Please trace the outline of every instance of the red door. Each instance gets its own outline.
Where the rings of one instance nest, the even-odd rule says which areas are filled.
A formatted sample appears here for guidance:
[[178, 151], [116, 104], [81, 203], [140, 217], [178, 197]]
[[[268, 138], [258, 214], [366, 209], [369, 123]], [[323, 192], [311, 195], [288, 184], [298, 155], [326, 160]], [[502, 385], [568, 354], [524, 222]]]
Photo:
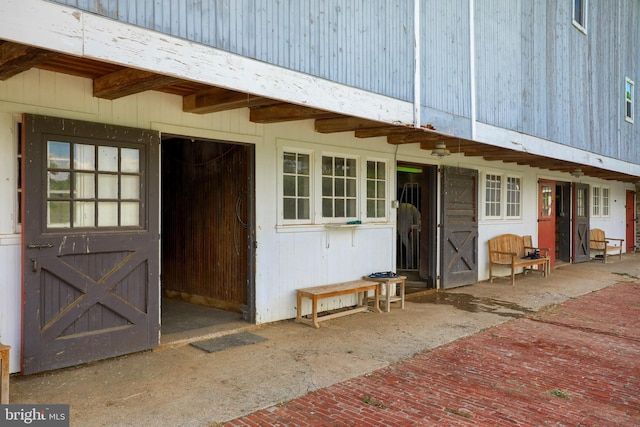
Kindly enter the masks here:
[[627, 252], [631, 252], [635, 251], [635, 192], [631, 190], [627, 190], [626, 195], [626, 235], [625, 240], [627, 243]]
[[555, 265], [555, 181], [543, 180], [539, 180], [538, 217], [538, 247], [546, 248], [550, 248], [551, 266]]

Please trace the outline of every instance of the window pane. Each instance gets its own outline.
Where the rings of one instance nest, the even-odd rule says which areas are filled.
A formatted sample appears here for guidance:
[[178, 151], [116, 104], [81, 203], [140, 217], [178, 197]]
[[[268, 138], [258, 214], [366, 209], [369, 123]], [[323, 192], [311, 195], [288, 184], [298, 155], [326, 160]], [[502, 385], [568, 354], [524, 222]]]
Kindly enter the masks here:
[[74, 198], [79, 199], [93, 199], [95, 196], [95, 175], [92, 173], [76, 173], [74, 176]]
[[296, 177], [291, 175], [285, 175], [283, 178], [283, 192], [284, 196], [296, 196]]
[[551, 213], [552, 199], [552, 190], [550, 186], [542, 186], [542, 210], [541, 214], [546, 217], [551, 216], [552, 212]]
[[323, 217], [333, 217], [333, 199], [331, 199], [323, 198], [322, 203], [322, 213]]
[[345, 217], [345, 200], [343, 199], [336, 199], [335, 202], [335, 210], [334, 217]]
[[338, 176], [344, 176], [345, 174], [345, 159], [341, 158], [335, 158], [335, 175]]
[[373, 217], [377, 217], [376, 206], [376, 201], [372, 199], [367, 199], [367, 216], [373, 218]]
[[367, 161], [367, 179], [375, 179], [376, 177], [376, 162], [371, 161]]
[[70, 169], [70, 144], [63, 142], [48, 141], [48, 155], [47, 160], [48, 168], [55, 169]]
[[386, 216], [385, 207], [385, 201], [383, 200], [378, 200], [377, 203], [377, 217], [384, 217]]
[[298, 219], [309, 219], [310, 217], [310, 204], [309, 199], [298, 199]]
[[378, 181], [377, 184], [377, 197], [380, 198], [384, 198], [386, 197], [386, 193], [385, 189], [386, 189], [385, 181]]
[[118, 176], [114, 175], [100, 174], [98, 177], [98, 199], [118, 199]]
[[285, 151], [283, 161], [283, 172], [285, 173], [292, 174], [296, 172], [296, 154], [294, 153], [286, 153]]
[[69, 227], [70, 223], [70, 208], [71, 204], [67, 201], [63, 202], [55, 201], [54, 202], [50, 201], [51, 202], [47, 202], [47, 226], [50, 228], [54, 228]]
[[322, 195], [325, 196], [333, 196], [333, 180], [330, 178], [322, 178]]
[[121, 178], [122, 187], [121, 185], [121, 199], [139, 199], [140, 195], [140, 180], [139, 176], [129, 176], [123, 175]]
[[298, 196], [309, 197], [310, 195], [310, 187], [309, 183], [310, 183], [309, 177], [303, 176], [299, 176], [298, 179]]
[[348, 179], [346, 183], [346, 196], [349, 197], [356, 197], [356, 187], [357, 187], [355, 179]]
[[118, 202], [98, 202], [98, 226], [118, 226]]
[[70, 194], [70, 172], [62, 172], [48, 171], [48, 186], [47, 197], [50, 199], [69, 199], [71, 195]]
[[377, 162], [377, 178], [380, 180], [386, 180], [386, 164], [383, 162]]
[[367, 198], [372, 198], [376, 197], [376, 181], [370, 180], [368, 180], [367, 183]]
[[325, 175], [333, 175], [333, 158], [331, 157], [323, 156], [322, 159], [322, 174]]
[[91, 145], [79, 144], [74, 144], [74, 169], [80, 170], [91, 171], [95, 170], [95, 146]]
[[112, 147], [98, 146], [98, 171], [118, 172], [118, 150], [116, 147]]
[[297, 219], [296, 216], [296, 199], [292, 198], [284, 198], [283, 201], [283, 218], [288, 220]]
[[345, 194], [344, 188], [345, 186], [344, 179], [342, 178], [336, 178], [335, 181], [335, 188], [334, 195], [337, 197], [343, 197]]
[[303, 154], [299, 154], [298, 156], [298, 160], [297, 164], [298, 168], [298, 174], [305, 175], [309, 175], [309, 170], [310, 159], [309, 155]]
[[356, 160], [354, 159], [347, 159], [346, 162], [346, 176], [353, 177], [357, 176], [356, 171]]
[[133, 173], [137, 173], [140, 171], [139, 162], [139, 149], [121, 148], [121, 172]]
[[346, 202], [346, 216], [349, 217], [355, 217], [356, 215], [356, 201], [352, 199], [347, 199]]
[[95, 226], [95, 202], [74, 202], [74, 210], [73, 227], [91, 227]]
[[120, 207], [121, 209], [120, 226], [138, 226], [140, 221], [139, 220], [139, 202], [122, 202]]

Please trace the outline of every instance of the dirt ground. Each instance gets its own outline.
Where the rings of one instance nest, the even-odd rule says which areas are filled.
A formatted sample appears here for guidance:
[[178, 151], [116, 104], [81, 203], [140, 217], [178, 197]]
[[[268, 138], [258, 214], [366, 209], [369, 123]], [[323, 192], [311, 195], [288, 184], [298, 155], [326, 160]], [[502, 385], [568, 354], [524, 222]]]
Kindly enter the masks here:
[[623, 281], [637, 281], [640, 277], [640, 254], [627, 254], [620, 260], [611, 256], [607, 264], [594, 261], [581, 264], [561, 266], [553, 270], [550, 278], [545, 279], [536, 274], [517, 278], [514, 288], [506, 278], [459, 288], [448, 292], [408, 298], [404, 310], [393, 307], [390, 313], [361, 313], [324, 322], [319, 330], [291, 321], [284, 321], [261, 326], [247, 325], [242, 329], [266, 339], [264, 342], [208, 353], [183, 342], [151, 351], [27, 377], [11, 376], [11, 403], [70, 404], [72, 426], [158, 426], [209, 426], [285, 402], [310, 392], [357, 376], [364, 375], [425, 350], [431, 349], [508, 321], [514, 318]]

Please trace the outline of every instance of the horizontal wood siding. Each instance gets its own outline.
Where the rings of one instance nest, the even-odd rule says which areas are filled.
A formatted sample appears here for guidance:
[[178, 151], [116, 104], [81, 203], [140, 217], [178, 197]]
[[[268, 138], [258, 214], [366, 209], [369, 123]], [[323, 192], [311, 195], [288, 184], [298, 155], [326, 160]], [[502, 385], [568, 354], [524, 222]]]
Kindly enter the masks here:
[[55, 0], [59, 3], [135, 25], [179, 37], [227, 51], [372, 92], [404, 100], [411, 100], [413, 96], [413, 2], [400, 0], [308, 0], [292, 1], [214, 0], [141, 0], [133, 1], [111, 0]]

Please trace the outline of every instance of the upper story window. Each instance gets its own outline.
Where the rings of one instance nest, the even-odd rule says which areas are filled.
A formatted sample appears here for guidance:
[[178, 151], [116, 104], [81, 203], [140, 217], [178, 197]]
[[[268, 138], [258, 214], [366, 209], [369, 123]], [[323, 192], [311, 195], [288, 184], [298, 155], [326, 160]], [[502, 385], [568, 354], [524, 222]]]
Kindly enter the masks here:
[[521, 179], [520, 177], [486, 173], [484, 181], [484, 219], [500, 219], [505, 218], [509, 219], [520, 218], [522, 209], [522, 198]]
[[322, 156], [322, 216], [326, 218], [355, 218], [357, 215], [356, 209], [357, 203], [357, 172], [356, 159], [352, 158], [327, 156]]
[[297, 220], [301, 221], [310, 220], [310, 192], [311, 182], [310, 165], [311, 159], [310, 155], [306, 153], [284, 152], [283, 159], [283, 174], [282, 178], [283, 192], [283, 216], [285, 220]]
[[587, 23], [587, 10], [588, 0], [573, 0], [573, 23], [578, 29], [584, 33], [586, 33]]
[[634, 82], [628, 78], [626, 78], [625, 87], [625, 120], [633, 124], [634, 120]]

